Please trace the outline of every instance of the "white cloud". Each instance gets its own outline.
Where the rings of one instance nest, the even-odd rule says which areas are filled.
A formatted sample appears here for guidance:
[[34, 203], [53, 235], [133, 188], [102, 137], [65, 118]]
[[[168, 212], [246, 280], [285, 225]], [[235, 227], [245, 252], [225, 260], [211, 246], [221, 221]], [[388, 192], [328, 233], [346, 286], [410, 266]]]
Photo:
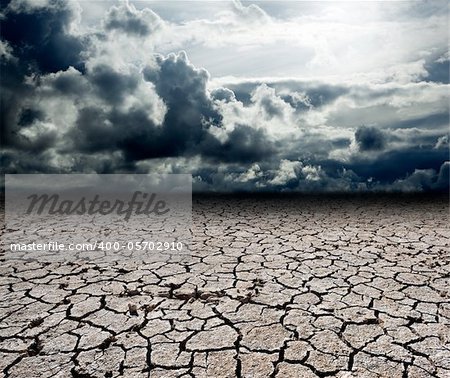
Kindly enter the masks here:
[[115, 31], [119, 33], [124, 33], [128, 35], [142, 38], [147, 37], [163, 25], [163, 22], [159, 16], [149, 8], [145, 8], [141, 10], [137, 10], [135, 6], [128, 1], [125, 1], [121, 6], [114, 6], [109, 9], [105, 18], [103, 21], [103, 25], [106, 30]]
[[260, 167], [257, 163], [254, 163], [248, 170], [241, 174], [236, 178], [236, 181], [245, 183], [246, 182], [255, 180], [260, 178], [264, 175]]
[[436, 149], [443, 148], [449, 148], [449, 138], [446, 134], [445, 136], [439, 137], [437, 142], [434, 148]]
[[298, 161], [291, 161], [286, 159], [282, 159], [279, 166], [278, 170], [275, 175], [273, 179], [269, 181], [269, 184], [274, 185], [283, 185], [287, 184], [291, 180], [296, 179], [303, 166], [302, 162]]

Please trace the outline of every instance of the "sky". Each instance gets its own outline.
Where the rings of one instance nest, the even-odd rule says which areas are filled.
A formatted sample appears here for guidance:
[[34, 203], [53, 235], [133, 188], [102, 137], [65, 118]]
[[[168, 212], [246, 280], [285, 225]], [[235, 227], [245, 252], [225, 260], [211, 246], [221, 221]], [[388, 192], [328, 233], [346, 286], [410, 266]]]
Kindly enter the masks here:
[[3, 173], [192, 173], [194, 191], [356, 192], [377, 191], [449, 191], [449, 1], [269, 1], [112, 1], [1, 0], [0, 78], [1, 164]]

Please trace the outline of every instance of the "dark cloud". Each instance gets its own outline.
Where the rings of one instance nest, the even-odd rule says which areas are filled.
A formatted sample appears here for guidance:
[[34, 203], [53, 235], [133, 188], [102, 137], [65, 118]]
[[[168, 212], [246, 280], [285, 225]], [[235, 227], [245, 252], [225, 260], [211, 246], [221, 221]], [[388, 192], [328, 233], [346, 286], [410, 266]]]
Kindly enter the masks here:
[[[220, 141], [207, 130], [211, 127], [221, 127], [222, 117], [206, 87], [209, 76], [205, 70], [196, 68], [189, 62], [185, 53], [176, 54], [171, 54], [166, 57], [156, 56], [156, 65], [146, 67], [142, 74], [125, 74], [116, 72], [110, 67], [104, 65], [95, 67], [84, 76], [91, 83], [95, 96], [107, 102], [111, 108], [92, 106], [80, 109], [75, 128], [68, 134], [74, 143], [74, 150], [92, 154], [107, 151], [121, 151], [125, 159], [130, 162], [156, 158], [202, 155], [206, 159], [227, 162], [246, 162], [255, 161], [273, 153], [273, 149], [264, 131], [244, 125], [238, 125], [228, 135], [226, 141]], [[167, 108], [162, 124], [158, 126], [149, 116], [149, 109], [136, 107], [123, 110], [120, 105], [126, 97], [132, 95], [143, 80], [147, 80], [153, 84], [156, 92]]]
[[164, 141], [175, 156], [184, 153], [195, 154], [204, 137], [208, 126], [220, 123], [221, 117], [207, 91], [206, 86], [209, 76], [206, 70], [196, 68], [189, 62], [185, 53], [181, 51], [179, 55], [171, 54], [167, 57], [157, 56], [157, 67], [148, 67], [143, 70], [144, 77], [155, 85], [155, 89], [166, 105], [168, 109], [164, 119]]
[[350, 146], [351, 142], [351, 140], [347, 138], [338, 138], [330, 141], [332, 147], [337, 148], [345, 148]]
[[2, 40], [7, 42], [13, 51], [13, 55], [23, 64], [22, 68], [28, 72], [36, 70], [42, 73], [56, 72], [67, 69], [70, 65], [81, 69], [82, 65], [81, 53], [85, 47], [83, 40], [69, 33], [70, 24], [75, 19], [75, 10], [67, 1], [51, 0], [44, 6], [36, 6], [24, 4], [12, 6], [18, 2], [13, 2], [4, 8], [2, 13], [0, 35]]
[[[134, 161], [162, 157], [177, 156], [183, 152], [181, 145], [174, 143], [170, 143], [172, 139], [164, 126], [160, 127], [156, 126], [153, 122], [148, 119], [148, 115], [144, 109], [137, 109], [126, 112], [114, 111], [109, 115], [109, 119], [114, 126], [119, 130], [120, 134], [116, 134], [116, 147], [122, 150], [127, 161]], [[178, 138], [174, 136], [174, 140]]]
[[448, 11], [448, 2], [445, 0], [437, 0], [433, 1], [415, 2], [408, 3], [408, 7], [404, 8], [400, 8], [402, 14], [397, 13], [395, 16], [419, 18], [427, 18], [438, 15], [446, 14]]
[[398, 121], [393, 124], [392, 127], [397, 129], [400, 128], [404, 129], [409, 128], [431, 128], [439, 126], [447, 126], [449, 123], [449, 114], [446, 110], [446, 112], [442, 112], [431, 114], [424, 115], [419, 117], [412, 117], [409, 119], [402, 121]]
[[450, 80], [449, 81], [450, 69], [450, 60], [447, 58], [443, 58], [430, 62], [425, 65], [425, 68], [429, 74], [425, 77], [427, 81], [435, 82], [445, 84], [449, 84]]
[[361, 151], [366, 151], [381, 150], [385, 147], [386, 141], [386, 137], [384, 133], [380, 130], [374, 127], [361, 126], [356, 130], [355, 135], [355, 139]]
[[124, 74], [116, 71], [112, 68], [104, 64], [102, 64], [94, 67], [92, 71], [89, 75], [90, 80], [93, 84], [100, 98], [114, 105], [124, 101], [126, 96], [135, 91], [138, 85], [139, 78], [135, 75]]
[[305, 91], [304, 91], [313, 107], [320, 107], [331, 103], [348, 92], [348, 88], [340, 85], [314, 84], [306, 86]]
[[[29, 148], [32, 142], [19, 134], [21, 127], [28, 127], [34, 120], [43, 118], [44, 114], [36, 109], [32, 109], [27, 105], [23, 106], [24, 100], [34, 92], [35, 87], [24, 79], [28, 74], [36, 77], [40, 75], [66, 69], [70, 66], [83, 70], [82, 52], [86, 47], [86, 41], [70, 33], [69, 29], [76, 16], [76, 10], [69, 2], [54, 0], [50, 0], [45, 4], [35, 4], [31, 2], [2, 2], [0, 36], [2, 44], [8, 47], [11, 56], [2, 56], [0, 60], [1, 80], [0, 103], [0, 121], [2, 125], [0, 138], [2, 147]], [[50, 145], [50, 139], [46, 138], [47, 142], [36, 142], [40, 149]]]
[[300, 112], [309, 110], [313, 108], [313, 104], [311, 102], [310, 98], [308, 98], [306, 94], [299, 98], [299, 96], [295, 93], [282, 93], [284, 94], [280, 94], [280, 99], [281, 98], [293, 108]]
[[209, 77], [208, 72], [204, 69], [197, 69], [189, 62], [186, 53], [182, 51], [178, 54], [170, 54], [166, 57], [159, 55], [156, 56], [157, 67], [146, 67], [143, 72], [145, 77], [148, 81], [153, 82], [158, 93], [169, 105], [175, 106], [186, 107], [196, 103], [204, 110], [211, 108], [211, 100], [208, 95], [206, 87]]
[[[1, 125], [0, 132], [0, 145], [3, 147], [18, 147], [18, 138], [17, 134], [21, 127], [25, 127], [29, 125], [30, 117], [26, 115], [26, 109], [30, 109], [28, 105], [22, 106], [23, 99], [34, 89], [32, 85], [23, 82], [23, 78], [20, 74], [16, 75], [17, 71], [15, 70], [16, 66], [13, 62], [0, 59], [0, 69], [2, 73], [1, 77], [0, 104], [0, 121]], [[39, 114], [39, 117], [43, 117], [43, 114]]]
[[447, 191], [449, 190], [450, 182], [450, 161], [445, 161], [441, 166], [439, 170], [438, 176], [435, 184], [437, 189], [441, 191]]
[[19, 126], [27, 126], [31, 125], [34, 121], [39, 120], [43, 120], [44, 116], [43, 112], [41, 110], [37, 109], [28, 108], [24, 108], [21, 112], [19, 116], [18, 123]]
[[75, 150], [83, 152], [92, 153], [107, 151], [113, 152], [117, 147], [117, 138], [116, 134], [120, 134], [121, 130], [116, 129], [108, 119], [108, 113], [100, 108], [94, 107], [87, 107], [80, 110], [78, 116], [75, 127], [69, 133], [69, 135], [74, 144]]
[[[148, 37], [164, 24], [150, 9], [138, 10], [128, 4], [111, 8], [95, 38], [88, 34], [82, 37], [71, 34], [70, 24], [75, 20], [77, 11], [68, 2], [49, 0], [46, 5], [34, 5], [30, 2], [4, 4], [2, 11], [0, 61], [2, 72], [0, 106], [2, 148], [1, 163], [7, 173], [61, 172], [151, 172], [159, 169], [193, 173], [196, 188], [200, 190], [336, 191], [381, 190], [448, 190], [448, 138], [441, 127], [448, 123], [448, 114], [437, 107], [386, 126], [391, 119], [391, 113], [383, 120], [369, 123], [383, 125], [383, 130], [373, 127], [359, 127], [354, 135], [358, 150], [351, 145], [353, 123], [361, 122], [358, 110], [367, 111], [367, 117], [388, 107], [392, 113], [398, 113], [409, 100], [401, 97], [408, 87], [398, 89], [393, 86], [341, 85], [316, 81], [282, 80], [244, 82], [221, 86], [211, 90], [210, 73], [192, 65], [184, 52], [164, 56], [148, 51], [143, 69], [139, 64], [116, 64], [108, 55], [115, 38]], [[239, 14], [254, 13], [254, 22], [264, 21], [264, 15], [257, 8], [238, 5]], [[437, 66], [430, 67], [428, 80], [443, 82]], [[437, 128], [426, 133], [413, 132], [416, 127], [422, 129]], [[395, 105], [386, 105], [397, 94]], [[312, 118], [311, 125], [306, 120], [310, 114]]]
[[411, 174], [417, 169], [423, 170], [428, 169], [439, 171], [442, 164], [449, 160], [448, 150], [442, 149], [435, 149], [433, 145], [421, 147], [417, 146], [394, 150], [383, 153], [375, 158], [355, 158], [350, 162], [347, 163], [335, 162], [334, 165], [350, 169], [362, 177], [366, 179], [372, 178], [385, 184], [395, 181], [396, 179], [403, 178]]
[[0, 161], [3, 172], [2, 173], [16, 174], [17, 173], [59, 173], [58, 169], [53, 168], [50, 163], [51, 157], [48, 153], [35, 153], [31, 154], [28, 151], [24, 152], [16, 150], [17, 151], [4, 151], [0, 156]]
[[405, 192], [433, 191], [434, 192], [448, 192], [449, 188], [449, 172], [450, 162], [448, 161], [443, 163], [437, 171], [433, 169], [417, 169], [410, 175], [402, 179], [398, 179], [391, 185], [390, 190]]
[[86, 87], [86, 83], [81, 73], [72, 67], [65, 71], [61, 71], [51, 76], [49, 85], [60, 95], [75, 96], [81, 96], [87, 92], [88, 88]]
[[211, 136], [205, 140], [202, 146], [202, 153], [206, 157], [225, 162], [230, 162], [249, 163], [271, 158], [275, 151], [275, 147], [263, 130], [259, 130], [246, 125], [237, 125], [232, 132], [228, 135], [228, 139], [223, 144]]

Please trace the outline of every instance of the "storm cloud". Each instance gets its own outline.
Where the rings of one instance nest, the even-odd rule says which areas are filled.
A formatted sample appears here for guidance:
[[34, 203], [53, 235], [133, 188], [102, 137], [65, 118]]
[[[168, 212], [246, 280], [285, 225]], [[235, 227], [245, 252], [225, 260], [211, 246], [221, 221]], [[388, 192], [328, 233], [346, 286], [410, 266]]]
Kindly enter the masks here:
[[72, 3], [55, 0], [49, 0], [46, 5], [36, 4], [31, 1], [27, 2], [11, 1], [2, 10], [2, 25], [0, 34], [3, 43], [7, 43], [11, 49], [20, 69], [28, 73], [32, 72], [47, 73], [66, 69], [70, 66], [82, 67], [82, 59], [81, 54], [85, 47], [83, 39], [70, 33], [71, 23], [75, 20], [77, 9]]
[[383, 132], [378, 129], [374, 127], [369, 127], [361, 126], [356, 130], [355, 135], [355, 139], [361, 151], [365, 151], [376, 150], [380, 150], [384, 148], [386, 143], [386, 137]]
[[[156, 172], [191, 173], [194, 178], [194, 190], [206, 191], [448, 191], [448, 81], [442, 71], [448, 64], [448, 55], [430, 45], [428, 59], [402, 62], [384, 76], [371, 71], [356, 78], [338, 79], [327, 77], [248, 77], [214, 76], [197, 61], [198, 49], [209, 49], [207, 30], [212, 41], [217, 36], [215, 28], [230, 29], [230, 36], [239, 28], [250, 44], [242, 49], [251, 54], [260, 37], [251, 30], [261, 28], [280, 30], [279, 38], [287, 38], [283, 28], [293, 28], [294, 20], [277, 19], [260, 6], [231, 3], [229, 9], [220, 11], [216, 20], [196, 20], [178, 24], [164, 19], [146, 5], [141, 7], [125, 2], [106, 7], [88, 27], [82, 22], [86, 11], [80, 3], [51, 0], [38, 2], [14, 0], [2, 3], [0, 55], [1, 71], [1, 160], [3, 173], [66, 172]], [[217, 52], [226, 60], [226, 45], [243, 43], [227, 37]], [[322, 51], [317, 51], [309, 64], [320, 66], [319, 60], [328, 59]], [[253, 52], [256, 65], [265, 66], [258, 52]], [[193, 51], [196, 64], [190, 59], [189, 50]], [[183, 40], [180, 30], [190, 37]], [[281, 64], [283, 56], [274, 56]], [[168, 46], [173, 46], [173, 51], [166, 52]], [[186, 49], [176, 49], [182, 43]]]

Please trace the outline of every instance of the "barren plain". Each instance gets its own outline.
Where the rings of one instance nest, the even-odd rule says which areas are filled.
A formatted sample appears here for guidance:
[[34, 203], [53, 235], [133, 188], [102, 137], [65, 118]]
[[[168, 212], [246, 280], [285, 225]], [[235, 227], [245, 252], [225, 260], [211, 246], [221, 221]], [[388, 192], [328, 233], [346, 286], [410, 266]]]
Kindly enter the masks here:
[[[137, 263], [95, 264], [91, 262], [44, 263], [2, 259], [0, 266], [0, 376], [29, 378], [152, 377], [256, 377], [303, 378], [318, 377], [405, 378], [450, 377], [450, 247], [448, 197], [398, 196], [344, 197], [340, 196], [198, 196], [193, 199], [192, 252], [188, 259]], [[2, 233], [11, 232], [3, 226]]]

